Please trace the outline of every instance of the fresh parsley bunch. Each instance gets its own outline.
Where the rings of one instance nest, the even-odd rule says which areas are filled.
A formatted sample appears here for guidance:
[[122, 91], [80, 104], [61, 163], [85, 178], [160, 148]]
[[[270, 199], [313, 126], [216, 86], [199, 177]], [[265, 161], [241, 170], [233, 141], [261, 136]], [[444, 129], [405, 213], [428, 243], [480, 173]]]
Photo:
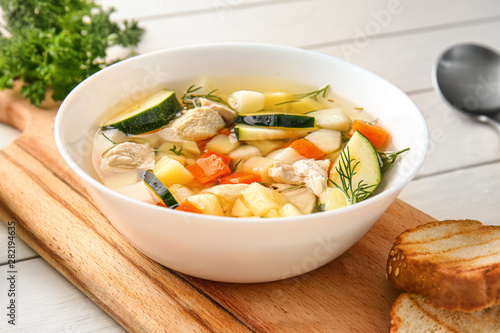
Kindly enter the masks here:
[[38, 107], [44, 99], [48, 89], [52, 87], [52, 98], [56, 101], [60, 101], [79, 83], [92, 74], [110, 64], [106, 57], [106, 51], [110, 46], [118, 45], [133, 50], [140, 40], [144, 30], [134, 21], [127, 21], [119, 23], [111, 22], [109, 18], [114, 9], [104, 9], [95, 4], [93, 0], [0, 0], [0, 6], [4, 11], [3, 21], [0, 25], [2, 32], [0, 36], [0, 89], [13, 88], [16, 81], [21, 83], [20, 93]]

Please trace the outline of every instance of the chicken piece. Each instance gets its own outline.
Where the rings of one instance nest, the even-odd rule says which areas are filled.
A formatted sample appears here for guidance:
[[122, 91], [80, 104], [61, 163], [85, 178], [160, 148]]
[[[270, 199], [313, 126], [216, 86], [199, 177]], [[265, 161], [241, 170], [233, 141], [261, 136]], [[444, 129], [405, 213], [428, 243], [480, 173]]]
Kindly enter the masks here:
[[173, 122], [172, 127], [182, 139], [190, 141], [197, 141], [207, 139], [217, 134], [219, 130], [225, 127], [224, 119], [220, 116], [218, 112], [208, 107], [196, 107], [187, 111]]
[[148, 143], [141, 144], [133, 142], [122, 142], [124, 143], [117, 144], [105, 151], [102, 155], [102, 159], [100, 167], [103, 171], [120, 172], [127, 172], [133, 169], [151, 169], [154, 167], [155, 159], [155, 155], [154, 151]]
[[290, 165], [284, 164], [279, 161], [274, 161], [273, 167], [269, 169], [269, 176], [272, 177], [275, 182], [290, 184], [299, 184], [304, 183], [307, 189], [318, 196], [325, 190], [328, 184], [328, 171], [330, 164], [329, 160], [302, 159]]
[[330, 160], [324, 160], [305, 159], [295, 162], [292, 166], [294, 171], [296, 175], [302, 178], [307, 188], [317, 196], [320, 196], [326, 189], [328, 185], [328, 170], [330, 166]]
[[280, 183], [293, 184], [297, 185], [302, 183], [303, 179], [296, 174], [292, 166], [292, 165], [285, 164], [280, 161], [274, 161], [272, 167], [268, 171], [269, 176], [276, 182]]
[[232, 123], [233, 122], [235, 117], [236, 117], [236, 111], [235, 111], [224, 105], [220, 103], [215, 102], [205, 98], [196, 98], [195, 101], [196, 104], [201, 106], [202, 107], [208, 107], [218, 112], [221, 117], [228, 123]]

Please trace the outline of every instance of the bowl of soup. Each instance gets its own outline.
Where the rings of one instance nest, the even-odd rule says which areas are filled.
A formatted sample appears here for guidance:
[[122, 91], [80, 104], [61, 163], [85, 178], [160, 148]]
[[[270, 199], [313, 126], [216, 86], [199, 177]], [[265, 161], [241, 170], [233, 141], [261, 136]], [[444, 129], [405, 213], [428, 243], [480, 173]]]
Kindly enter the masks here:
[[364, 235], [394, 201], [402, 189], [415, 175], [423, 163], [428, 147], [428, 130], [422, 114], [408, 96], [391, 83], [361, 67], [328, 55], [285, 46], [247, 43], [220, 43], [171, 48], [131, 58], [108, 67], [85, 80], [72, 91], [63, 102], [56, 117], [55, 134], [58, 149], [114, 227], [139, 250], [166, 267], [196, 277], [225, 282], [263, 282], [283, 279], [306, 273], [330, 262], [346, 251]]

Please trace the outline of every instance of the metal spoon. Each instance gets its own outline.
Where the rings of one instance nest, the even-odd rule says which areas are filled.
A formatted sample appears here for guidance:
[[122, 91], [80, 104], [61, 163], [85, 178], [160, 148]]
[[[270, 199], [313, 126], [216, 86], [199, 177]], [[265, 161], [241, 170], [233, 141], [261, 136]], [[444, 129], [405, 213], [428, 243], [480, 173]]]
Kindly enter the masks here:
[[439, 90], [446, 101], [458, 110], [476, 118], [477, 120], [488, 123], [496, 127], [500, 132], [500, 55], [493, 51], [483, 46], [471, 44], [460, 44], [447, 49], [438, 59], [437, 66], [435, 72], [435, 80]]

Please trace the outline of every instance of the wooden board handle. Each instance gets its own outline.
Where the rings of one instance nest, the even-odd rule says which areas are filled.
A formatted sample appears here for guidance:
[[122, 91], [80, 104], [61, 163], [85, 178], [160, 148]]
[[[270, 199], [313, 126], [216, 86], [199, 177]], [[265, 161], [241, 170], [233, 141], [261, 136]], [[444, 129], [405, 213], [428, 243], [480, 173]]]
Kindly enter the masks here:
[[27, 101], [22, 100], [21, 96], [17, 93], [13, 91], [9, 90], [4, 92], [0, 95], [0, 123], [3, 123], [13, 127], [23, 132], [28, 125], [30, 117], [30, 112], [32, 108], [28, 105], [24, 105]]

